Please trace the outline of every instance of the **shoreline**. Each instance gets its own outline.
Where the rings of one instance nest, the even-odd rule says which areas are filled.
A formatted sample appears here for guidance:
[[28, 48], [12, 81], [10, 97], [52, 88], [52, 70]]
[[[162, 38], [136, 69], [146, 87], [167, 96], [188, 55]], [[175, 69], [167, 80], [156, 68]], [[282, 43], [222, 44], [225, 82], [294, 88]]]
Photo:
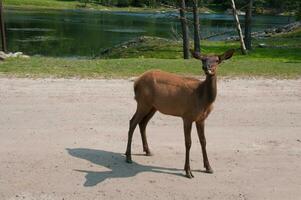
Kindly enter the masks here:
[[77, 11], [94, 12], [101, 11], [101, 12], [105, 11], [110, 12], [135, 12], [139, 13], [144, 12], [152, 13], [173, 12], [177, 12], [177, 9], [172, 9], [168, 8], [164, 9], [162, 8], [158, 9], [150, 8], [127, 7], [109, 7], [105, 6], [89, 7], [85, 8], [81, 7], [52, 7], [44, 6], [28, 5], [24, 5], [20, 6], [16, 5], [12, 5], [8, 4], [10, 5], [4, 5], [4, 9], [13, 10], [22, 10], [31, 11], [40, 10], [59, 11]]
[[[127, 12], [132, 13], [130, 12], [137, 13], [145, 12], [148, 13], [157, 13], [174, 12], [178, 12], [178, 9], [165, 7], [152, 8], [144, 7], [114, 7], [98, 5], [83, 7], [79, 6], [79, 4], [75, 4], [70, 6], [56, 7], [58, 6], [51, 6], [29, 5], [18, 5], [12, 4], [5, 2], [4, 5], [4, 9], [15, 10], [26, 10], [30, 11], [39, 10], [60, 11], [69, 11], [67, 10], [73, 11], [94, 12], [100, 11], [101, 12]], [[199, 14], [218, 14], [233, 15], [226, 11], [222, 12], [215, 10], [213, 10], [207, 7], [199, 7]], [[276, 13], [263, 12], [261, 13], [254, 13], [254, 16], [277, 16], [290, 17], [294, 18], [295, 17], [288, 15], [290, 14]]]

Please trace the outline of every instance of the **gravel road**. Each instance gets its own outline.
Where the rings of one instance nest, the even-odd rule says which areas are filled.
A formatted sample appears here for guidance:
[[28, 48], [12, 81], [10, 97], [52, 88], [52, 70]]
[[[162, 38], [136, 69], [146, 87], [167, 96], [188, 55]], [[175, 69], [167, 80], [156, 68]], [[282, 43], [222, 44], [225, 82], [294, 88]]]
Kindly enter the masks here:
[[270, 199], [277, 200], [300, 199], [301, 195], [301, 79], [291, 80], [263, 79], [219, 79], [218, 84], [218, 95], [214, 109], [206, 122], [207, 150], [215, 174], [201, 173], [203, 169], [201, 151], [195, 128], [192, 133], [191, 165], [195, 179], [185, 178], [183, 172], [185, 153], [182, 119], [157, 113], [150, 123], [147, 129], [149, 144], [154, 156], [148, 157], [143, 156], [140, 134], [136, 129], [133, 141], [133, 164], [125, 163], [124, 153], [126, 146], [128, 123], [135, 110], [136, 103], [133, 98], [133, 82], [126, 80], [31, 79], [2, 78], [0, 83], [0, 199], [9, 200], [35, 200], [114, 199], [118, 200], [147, 199], [218, 199], [248, 200], [253, 199]]

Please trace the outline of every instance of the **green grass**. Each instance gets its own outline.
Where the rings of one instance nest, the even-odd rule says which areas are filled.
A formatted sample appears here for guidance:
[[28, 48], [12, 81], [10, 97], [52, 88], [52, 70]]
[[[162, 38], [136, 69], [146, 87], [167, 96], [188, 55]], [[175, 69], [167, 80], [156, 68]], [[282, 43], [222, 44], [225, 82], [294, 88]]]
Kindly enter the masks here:
[[[107, 59], [79, 59], [42, 57], [34, 56], [29, 59], [13, 58], [15, 59], [8, 59], [0, 63], [0, 75], [5, 76], [28, 77], [74, 77], [87, 78], [110, 77], [114, 78], [119, 77], [127, 77], [136, 76], [150, 69], [163, 69], [161, 70], [187, 75], [199, 75], [203, 74], [199, 60], [194, 59], [182, 60], [182, 50], [181, 43], [179, 42], [156, 38], [147, 38], [138, 43], [123, 44], [121, 48], [112, 48], [108, 53], [103, 56]], [[301, 48], [300, 44], [301, 30], [298, 30], [293, 33], [278, 36], [254, 42], [254, 50], [246, 56], [240, 55], [238, 50], [232, 59], [222, 64], [217, 73], [221, 76], [266, 77], [289, 78], [301, 78]], [[238, 42], [219, 42], [201, 41], [203, 54], [213, 53], [220, 54], [231, 48], [239, 49]], [[260, 43], [266, 43], [269, 48], [260, 48], [256, 46]]]
[[[113, 59], [103, 59], [89, 60], [83, 59], [79, 60], [73, 59], [55, 58], [37, 57], [33, 57], [29, 59], [9, 59], [0, 64], [0, 74], [3, 76], [26, 77], [47, 77], [68, 78], [72, 77], [87, 78], [97, 78], [101, 77], [110, 78], [115, 78], [136, 76], [150, 69], [160, 69], [171, 72], [186, 75], [199, 75], [203, 74], [201, 67], [200, 62], [194, 59], [187, 60], [179, 59], [165, 59], [143, 58]], [[241, 56], [235, 56], [232, 60], [227, 61], [220, 66], [218, 74], [221, 76], [234, 76], [253, 77], [255, 76], [285, 78], [297, 78], [301, 77], [301, 61], [293, 61], [285, 60], [256, 58]]]
[[79, 2], [75, 1], [68, 1], [50, 0], [6, 0], [4, 3], [5, 6], [11, 6], [23, 8], [54, 8], [58, 9], [62, 8], [69, 9], [75, 8], [80, 5]]
[[[110, 11], [116, 11], [139, 12], [147, 12], [170, 11], [175, 11], [177, 12], [178, 10], [168, 7], [158, 7], [154, 8], [148, 7], [123, 7], [103, 6], [98, 4], [92, 3], [87, 3], [86, 5], [78, 0], [5, 0], [4, 5], [10, 8], [25, 9], [60, 9], [58, 10], [65, 9], [90, 9]], [[221, 10], [216, 8], [216, 7], [220, 8], [219, 7], [215, 5], [211, 5], [209, 9], [209, 7], [200, 7], [199, 10], [201, 12], [211, 13], [215, 13], [216, 11], [220, 12], [224, 12]]]
[[172, 10], [169, 8], [162, 8], [164, 7], [156, 8], [149, 8], [127, 7], [115, 7], [103, 6], [98, 4], [90, 3], [86, 4], [82, 3], [78, 0], [5, 0], [4, 2], [4, 6], [11, 8], [26, 9], [60, 9], [58, 10], [65, 9], [93, 9], [97, 10], [114, 11], [119, 11], [140, 12], [150, 12], [161, 11], [165, 11]]

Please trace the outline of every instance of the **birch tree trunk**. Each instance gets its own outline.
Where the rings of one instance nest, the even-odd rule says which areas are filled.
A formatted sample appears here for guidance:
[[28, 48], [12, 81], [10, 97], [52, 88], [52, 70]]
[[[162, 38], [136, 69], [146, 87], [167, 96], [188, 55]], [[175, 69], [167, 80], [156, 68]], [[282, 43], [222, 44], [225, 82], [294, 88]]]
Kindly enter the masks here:
[[183, 44], [183, 51], [184, 59], [189, 59], [189, 39], [188, 26], [186, 16], [186, 9], [185, 0], [180, 0], [180, 10], [179, 8], [180, 13], [180, 17], [182, 30]]
[[199, 53], [201, 52], [200, 43], [200, 26], [199, 22], [198, 5], [198, 0], [193, 0], [193, 13], [194, 29], [194, 50], [195, 52], [199, 52]]
[[240, 40], [241, 47], [241, 51], [243, 55], [246, 55], [247, 53], [244, 41], [242, 32], [238, 16], [234, 0], [231, 0], [232, 4], [233, 14], [235, 19], [236, 25], [236, 29], [237, 29]]

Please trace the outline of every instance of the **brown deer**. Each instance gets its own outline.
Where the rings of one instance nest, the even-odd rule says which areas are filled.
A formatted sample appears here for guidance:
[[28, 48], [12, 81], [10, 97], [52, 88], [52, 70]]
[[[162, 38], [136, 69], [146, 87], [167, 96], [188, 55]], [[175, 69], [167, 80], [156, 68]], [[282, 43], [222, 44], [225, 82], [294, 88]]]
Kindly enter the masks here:
[[128, 140], [126, 152], [126, 160], [128, 163], [132, 163], [131, 154], [131, 146], [133, 133], [138, 123], [139, 125], [143, 145], [143, 149], [147, 156], [151, 155], [146, 136], [146, 127], [148, 122], [152, 118], [156, 111], [169, 115], [181, 117], [183, 120], [186, 152], [186, 156], [184, 169], [188, 178], [192, 178], [193, 176], [191, 172], [189, 154], [190, 156], [191, 138], [191, 131], [192, 123], [195, 122], [202, 149], [204, 166], [207, 173], [214, 173], [209, 163], [206, 150], [206, 139], [204, 133], [204, 122], [212, 109], [212, 105], [216, 98], [217, 92], [217, 79], [216, 74], [218, 65], [224, 60], [231, 58], [234, 53], [234, 50], [229, 50], [221, 55], [202, 55], [192, 52], [194, 58], [201, 60], [203, 69], [206, 75], [206, 79], [203, 81], [193, 78], [182, 77], [177, 75], [157, 70], [148, 71], [143, 74], [135, 81], [134, 86], [135, 98], [137, 102], [137, 108], [135, 113], [130, 121], [128, 135]]

